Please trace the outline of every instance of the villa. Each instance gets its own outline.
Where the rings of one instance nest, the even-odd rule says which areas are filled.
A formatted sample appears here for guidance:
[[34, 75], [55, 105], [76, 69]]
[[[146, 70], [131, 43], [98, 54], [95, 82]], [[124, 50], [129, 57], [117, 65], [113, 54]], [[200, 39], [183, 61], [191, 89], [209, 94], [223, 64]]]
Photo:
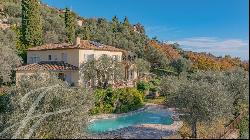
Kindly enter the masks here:
[[83, 85], [88, 86], [89, 81], [85, 81], [85, 80], [81, 78], [79, 70], [80, 65], [92, 59], [98, 59], [100, 56], [105, 55], [109, 56], [123, 63], [125, 70], [125, 74], [124, 81], [130, 82], [136, 79], [138, 74], [137, 69], [135, 65], [129, 61], [132, 58], [127, 51], [110, 46], [101, 44], [93, 41], [85, 40], [81, 40], [77, 37], [74, 44], [63, 43], [59, 44], [47, 44], [40, 46], [29, 48], [27, 51], [27, 64], [16, 69], [16, 81], [18, 81], [22, 75], [28, 75], [32, 74], [36, 71], [39, 70], [53, 72], [57, 74], [59, 79], [67, 82], [72, 85], [79, 86]]

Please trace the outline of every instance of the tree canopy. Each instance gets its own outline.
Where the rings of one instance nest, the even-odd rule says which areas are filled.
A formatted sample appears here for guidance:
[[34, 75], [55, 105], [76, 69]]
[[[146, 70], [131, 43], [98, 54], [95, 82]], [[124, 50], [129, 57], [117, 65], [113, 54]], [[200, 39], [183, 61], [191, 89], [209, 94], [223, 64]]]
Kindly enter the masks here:
[[200, 71], [191, 73], [187, 75], [180, 75], [180, 77], [170, 76], [165, 77], [161, 82], [160, 87], [160, 92], [167, 97], [167, 105], [178, 108], [181, 114], [182, 112], [183, 114], [182, 118], [192, 126], [192, 136], [196, 138], [196, 126], [197, 122], [210, 122], [215, 119], [222, 118], [226, 118], [231, 119], [235, 116], [239, 115], [240, 112], [247, 110], [249, 102], [249, 81], [248, 73], [241, 69], [234, 69], [229, 71], [221, 72], [208, 71], [204, 72]]
[[150, 63], [145, 60], [141, 59], [136, 59], [135, 62], [137, 69], [139, 73], [139, 76], [145, 73], [149, 73], [150, 69]]
[[102, 55], [102, 56], [97, 59], [98, 60], [93, 59], [83, 63], [82, 64], [80, 68], [80, 71], [82, 79], [84, 79], [83, 83], [88, 82], [92, 82], [90, 83], [92, 87], [95, 87], [97, 81], [99, 87], [106, 88], [107, 88], [108, 84], [109, 81], [113, 81], [116, 82], [124, 80], [124, 67], [121, 63], [116, 60], [114, 60], [110, 57], [106, 55]]
[[19, 85], [12, 88], [8, 94], [10, 101], [7, 106], [7, 110], [5, 114], [1, 114], [5, 116], [5, 126], [4, 130], [0, 132], [0, 138], [42, 138], [85, 138], [86, 135], [85, 130], [87, 123], [88, 119], [88, 111], [92, 106], [93, 97], [91, 93], [81, 88], [76, 88], [70, 87], [64, 82], [60, 80], [54, 75], [46, 72], [44, 73], [39, 72], [31, 76], [22, 76], [20, 80]]
[[22, 61], [20, 57], [17, 54], [17, 52], [15, 48], [9, 45], [8, 45], [1, 43], [0, 44], [0, 87], [3, 83], [15, 81], [14, 80], [12, 77], [12, 73], [15, 69], [16, 67], [20, 65]]

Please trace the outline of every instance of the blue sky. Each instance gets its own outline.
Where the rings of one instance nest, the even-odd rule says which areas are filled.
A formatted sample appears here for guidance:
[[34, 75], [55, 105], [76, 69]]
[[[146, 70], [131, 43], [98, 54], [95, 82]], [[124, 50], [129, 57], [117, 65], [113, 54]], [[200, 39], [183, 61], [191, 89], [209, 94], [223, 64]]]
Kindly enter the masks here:
[[122, 21], [125, 16], [128, 16], [130, 22], [134, 24], [138, 22], [144, 25], [147, 34], [151, 37], [157, 36], [158, 40], [173, 42], [177, 41], [185, 50], [190, 50], [199, 52], [204, 51], [209, 52], [218, 56], [228, 54], [249, 60], [249, 0], [119, 0], [121, 1], [115, 0], [41, 0], [47, 4], [59, 8], [71, 7], [75, 12], [84, 17], [103, 17], [111, 20], [115, 14]]

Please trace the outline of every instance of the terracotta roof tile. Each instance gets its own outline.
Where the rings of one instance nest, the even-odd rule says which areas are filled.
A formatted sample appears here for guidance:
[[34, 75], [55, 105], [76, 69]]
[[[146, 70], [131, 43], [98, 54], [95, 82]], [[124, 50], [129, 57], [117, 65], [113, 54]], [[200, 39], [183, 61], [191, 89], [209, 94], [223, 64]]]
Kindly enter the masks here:
[[28, 70], [47, 70], [51, 71], [56, 70], [78, 70], [78, 67], [67, 63], [65, 63], [62, 61], [40, 61], [42, 62], [30, 64], [22, 66], [16, 69], [17, 71]]
[[67, 49], [76, 49], [97, 50], [111, 51], [126, 52], [125, 50], [121, 49], [111, 46], [98, 43], [93, 41], [87, 40], [81, 40], [79, 45], [74, 45], [66, 43], [56, 44], [46, 44], [41, 46], [33, 47], [28, 49], [29, 51], [46, 50], [50, 50]]

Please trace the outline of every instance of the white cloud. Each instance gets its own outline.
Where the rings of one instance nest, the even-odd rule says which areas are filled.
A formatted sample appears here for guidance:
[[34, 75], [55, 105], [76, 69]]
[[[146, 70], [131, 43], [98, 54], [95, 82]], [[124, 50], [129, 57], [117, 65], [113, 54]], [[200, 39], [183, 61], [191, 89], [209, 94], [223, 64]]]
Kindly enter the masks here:
[[191, 38], [186, 38], [178, 40], [175, 40], [175, 42], [177, 42], [181, 45], [183, 49], [188, 50], [202, 52], [208, 52], [212, 53], [216, 55], [222, 55], [229, 54], [233, 56], [237, 56], [242, 58], [243, 59], [248, 59], [249, 57], [249, 40], [235, 39], [223, 39], [212, 37], [193, 37]]

